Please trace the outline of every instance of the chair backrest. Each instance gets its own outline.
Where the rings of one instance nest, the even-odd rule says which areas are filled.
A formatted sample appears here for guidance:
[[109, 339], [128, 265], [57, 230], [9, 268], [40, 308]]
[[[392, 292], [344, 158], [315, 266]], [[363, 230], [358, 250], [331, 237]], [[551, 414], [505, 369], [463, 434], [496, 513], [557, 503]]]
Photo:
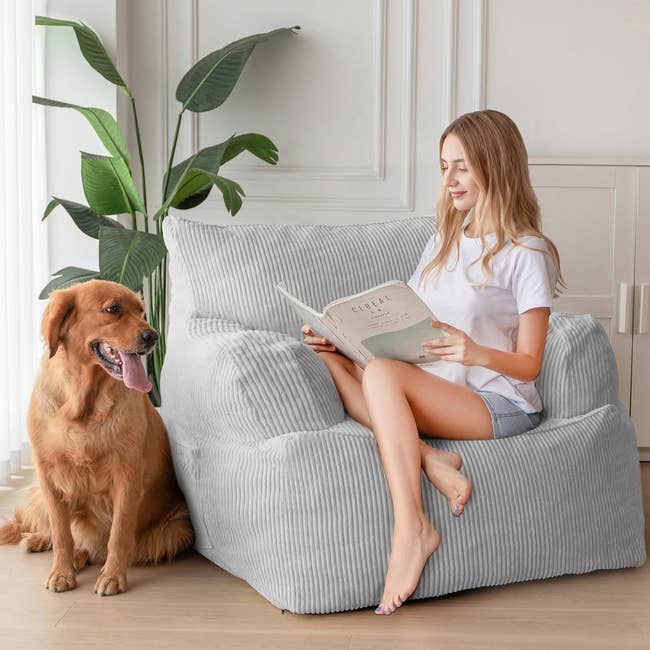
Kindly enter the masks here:
[[[195, 222], [174, 215], [166, 218], [163, 225], [165, 241], [170, 253], [171, 302], [170, 307], [170, 334], [178, 327], [188, 327], [208, 332], [247, 329], [279, 331], [302, 340], [300, 320], [274, 288], [279, 281], [314, 309], [319, 310], [334, 299], [359, 292], [393, 278], [408, 281], [435, 226], [432, 217], [410, 217], [405, 219], [364, 224], [252, 224], [212, 225]], [[544, 404], [544, 417], [573, 417], [618, 400], [618, 373], [614, 353], [604, 328], [593, 315], [552, 312], [542, 368], [536, 382]]]
[[423, 249], [434, 230], [433, 217], [413, 217], [388, 222], [336, 225], [314, 224], [260, 224], [208, 225], [169, 215], [163, 223], [165, 241], [170, 254], [172, 289], [171, 318], [178, 310], [174, 304], [174, 262], [182, 269], [191, 295], [184, 297], [183, 309], [193, 318], [218, 319], [229, 329], [238, 325], [242, 328], [280, 331], [300, 338], [300, 320], [274, 287], [282, 281], [289, 291], [318, 311], [337, 298], [357, 293], [389, 280], [407, 281], [416, 267]]

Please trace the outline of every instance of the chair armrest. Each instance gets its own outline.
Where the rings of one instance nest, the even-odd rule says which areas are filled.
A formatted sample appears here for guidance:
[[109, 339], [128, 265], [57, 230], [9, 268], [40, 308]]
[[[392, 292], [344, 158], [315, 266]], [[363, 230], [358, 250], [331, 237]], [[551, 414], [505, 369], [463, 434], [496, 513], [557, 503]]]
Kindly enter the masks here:
[[551, 315], [543, 362], [536, 384], [544, 405], [543, 417], [570, 418], [584, 414], [608, 404], [617, 404], [619, 384], [618, 371], [615, 355], [607, 334], [601, 323], [592, 314], [576, 314], [554, 311]]
[[[194, 421], [194, 436], [207, 435], [239, 440], [263, 440], [291, 432], [326, 429], [342, 421], [345, 415], [343, 404], [327, 367], [310, 347], [293, 337], [276, 331], [222, 328], [218, 330], [204, 325], [190, 328], [183, 340], [169, 341], [163, 373], [161, 414], [166, 421], [182, 422], [186, 431], [190, 420]], [[204, 434], [195, 429], [205, 428]]]

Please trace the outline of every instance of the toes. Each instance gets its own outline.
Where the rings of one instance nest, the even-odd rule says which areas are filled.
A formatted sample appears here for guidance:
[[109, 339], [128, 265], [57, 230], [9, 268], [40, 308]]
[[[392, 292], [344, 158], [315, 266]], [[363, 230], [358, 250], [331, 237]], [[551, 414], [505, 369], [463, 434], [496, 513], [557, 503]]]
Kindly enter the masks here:
[[379, 605], [375, 611], [376, 615], [390, 615], [396, 608], [390, 599], [386, 599]]
[[451, 504], [452, 514], [455, 516], [460, 516], [462, 513], [466, 504], [471, 496], [473, 488], [471, 481], [468, 481], [467, 489], [462, 490], [457, 492], [455, 498]]
[[381, 609], [381, 613], [385, 615], [389, 615], [393, 613], [397, 608], [392, 598], [388, 598], [384, 604], [380, 605]]

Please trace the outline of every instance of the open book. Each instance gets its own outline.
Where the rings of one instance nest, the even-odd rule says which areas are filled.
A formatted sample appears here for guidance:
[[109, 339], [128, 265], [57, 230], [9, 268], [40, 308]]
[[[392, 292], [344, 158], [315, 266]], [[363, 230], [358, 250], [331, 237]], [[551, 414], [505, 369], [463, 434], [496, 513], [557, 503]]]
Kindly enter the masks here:
[[325, 307], [322, 314], [317, 312], [290, 293], [282, 283], [277, 284], [276, 288], [297, 313], [304, 323], [308, 324], [315, 335], [326, 338], [341, 352], [363, 369], [371, 359], [380, 357], [399, 360], [419, 365], [429, 364], [440, 359], [439, 355], [428, 353], [422, 346], [423, 341], [450, 336], [445, 331], [431, 326], [431, 321], [438, 319], [411, 287], [401, 281], [393, 280], [354, 295], [335, 300]]

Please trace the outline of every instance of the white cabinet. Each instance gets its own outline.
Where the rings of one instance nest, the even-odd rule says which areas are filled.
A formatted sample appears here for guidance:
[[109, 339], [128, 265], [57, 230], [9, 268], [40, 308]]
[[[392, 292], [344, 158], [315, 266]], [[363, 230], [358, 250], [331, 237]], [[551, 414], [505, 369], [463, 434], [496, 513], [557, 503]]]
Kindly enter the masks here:
[[593, 314], [601, 322], [609, 336], [616, 357], [619, 374], [619, 397], [629, 411], [635, 426], [642, 459], [650, 460], [650, 315], [650, 166], [633, 161], [625, 163], [619, 161], [609, 164], [590, 161], [543, 161], [538, 159], [530, 162], [531, 179], [540, 203], [543, 231], [555, 244], [560, 255], [561, 268], [567, 288], [554, 303], [554, 311]]
[[650, 167], [641, 167], [636, 170], [636, 230], [634, 312], [632, 340], [631, 414], [637, 433], [639, 445], [642, 449], [641, 460], [650, 460]]

